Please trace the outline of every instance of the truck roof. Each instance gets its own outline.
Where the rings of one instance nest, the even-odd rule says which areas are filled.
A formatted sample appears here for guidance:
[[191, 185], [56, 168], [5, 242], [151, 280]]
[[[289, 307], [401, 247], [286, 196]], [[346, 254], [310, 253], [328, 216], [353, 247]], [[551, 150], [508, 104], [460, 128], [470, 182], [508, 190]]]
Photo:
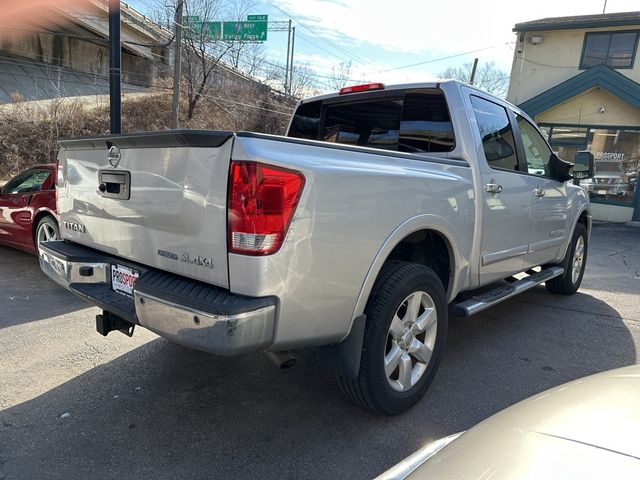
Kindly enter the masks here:
[[[467, 83], [451, 79], [436, 79], [428, 82], [418, 82], [384, 85], [383, 91], [401, 90], [421, 88], [436, 88], [445, 83], [450, 84], [457, 84], [461, 86], [463, 85], [472, 88], [477, 88]], [[340, 96], [340, 92], [332, 92], [332, 93], [320, 95], [303, 99], [300, 103], [306, 103], [314, 101], [323, 100]], [[348, 95], [357, 95], [357, 93], [352, 93]], [[367, 93], [366, 92], [357, 92], [360, 93]]]

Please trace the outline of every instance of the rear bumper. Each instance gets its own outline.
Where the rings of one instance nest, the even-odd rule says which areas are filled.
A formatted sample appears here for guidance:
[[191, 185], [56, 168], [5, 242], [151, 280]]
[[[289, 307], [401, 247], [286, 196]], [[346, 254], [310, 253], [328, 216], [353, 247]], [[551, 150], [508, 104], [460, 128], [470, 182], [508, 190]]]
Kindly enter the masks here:
[[[233, 294], [227, 290], [166, 272], [153, 269], [73, 243], [58, 241], [41, 245], [39, 259], [41, 268], [46, 275], [65, 288], [95, 305], [132, 323], [140, 325], [176, 343], [199, 350], [221, 355], [233, 355], [266, 349], [273, 341], [277, 310], [277, 299], [273, 297], [254, 298]], [[125, 265], [139, 272], [132, 298], [111, 289], [111, 265]]]

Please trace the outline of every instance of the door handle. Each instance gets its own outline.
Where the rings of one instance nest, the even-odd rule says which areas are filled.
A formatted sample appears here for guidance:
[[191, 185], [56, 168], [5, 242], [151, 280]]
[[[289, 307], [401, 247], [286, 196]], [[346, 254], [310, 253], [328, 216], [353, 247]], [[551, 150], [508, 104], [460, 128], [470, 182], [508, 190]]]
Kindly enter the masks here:
[[545, 191], [544, 189], [539, 187], [535, 187], [533, 190], [534, 195], [539, 198], [541, 198], [545, 196]]
[[496, 193], [501, 193], [503, 189], [502, 185], [501, 185], [494, 183], [489, 183], [485, 185], [485, 190], [487, 193], [498, 194]]

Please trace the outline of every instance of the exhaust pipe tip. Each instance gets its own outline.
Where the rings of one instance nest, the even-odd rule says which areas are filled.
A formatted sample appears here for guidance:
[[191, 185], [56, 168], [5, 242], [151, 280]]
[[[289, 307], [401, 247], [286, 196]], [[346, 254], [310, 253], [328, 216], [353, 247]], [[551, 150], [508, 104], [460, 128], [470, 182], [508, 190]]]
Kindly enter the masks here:
[[275, 364], [277, 368], [284, 370], [292, 367], [296, 364], [297, 360], [290, 352], [286, 351], [281, 351], [279, 352], [266, 352], [267, 357]]

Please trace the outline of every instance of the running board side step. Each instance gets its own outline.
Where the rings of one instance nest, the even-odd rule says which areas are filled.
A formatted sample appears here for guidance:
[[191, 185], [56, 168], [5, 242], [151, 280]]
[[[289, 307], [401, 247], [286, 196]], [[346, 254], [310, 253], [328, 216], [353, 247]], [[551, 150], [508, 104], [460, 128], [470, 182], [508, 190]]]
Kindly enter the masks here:
[[468, 317], [484, 310], [553, 278], [563, 274], [565, 270], [559, 266], [553, 266], [532, 274], [513, 283], [502, 285], [493, 290], [481, 294], [460, 302], [451, 304], [451, 311], [453, 315], [463, 317]]

